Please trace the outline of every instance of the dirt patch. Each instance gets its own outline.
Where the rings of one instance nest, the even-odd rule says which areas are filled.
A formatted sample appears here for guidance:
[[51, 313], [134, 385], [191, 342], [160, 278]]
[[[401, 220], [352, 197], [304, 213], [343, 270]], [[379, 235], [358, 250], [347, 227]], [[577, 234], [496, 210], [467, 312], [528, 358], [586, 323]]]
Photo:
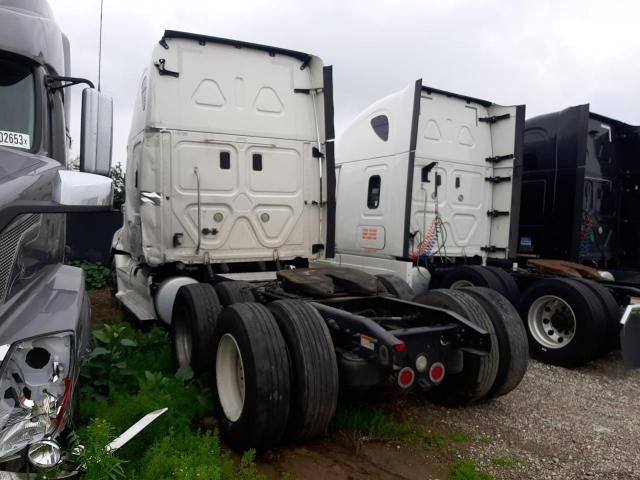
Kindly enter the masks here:
[[363, 441], [345, 436], [337, 436], [333, 438], [304, 446], [285, 449], [275, 453], [271, 463], [261, 462], [259, 469], [271, 479], [280, 479], [284, 478], [314, 480], [362, 480], [366, 479], [383, 480], [445, 480], [448, 476], [448, 464], [446, 460], [438, 458], [436, 454], [422, 449], [391, 442]]
[[123, 320], [123, 314], [121, 310], [116, 307], [111, 291], [108, 289], [102, 289], [89, 291], [92, 313], [92, 323], [94, 327], [97, 327], [104, 323], [111, 323], [121, 321]]

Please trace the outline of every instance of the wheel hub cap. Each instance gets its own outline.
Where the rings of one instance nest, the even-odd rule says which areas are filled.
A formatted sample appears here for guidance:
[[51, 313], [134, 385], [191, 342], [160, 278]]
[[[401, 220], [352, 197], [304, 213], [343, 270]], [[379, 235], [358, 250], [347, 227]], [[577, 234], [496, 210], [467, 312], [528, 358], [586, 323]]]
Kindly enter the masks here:
[[233, 422], [237, 421], [240, 417], [244, 408], [246, 382], [243, 362], [239, 347], [234, 337], [229, 334], [224, 334], [219, 342], [216, 357], [216, 382], [220, 404], [227, 419]]
[[576, 330], [576, 316], [568, 303], [561, 298], [553, 295], [546, 295], [538, 298], [534, 301], [529, 309], [527, 319], [529, 330], [533, 338], [541, 345], [546, 348], [553, 349], [559, 349], [565, 347], [573, 340]]

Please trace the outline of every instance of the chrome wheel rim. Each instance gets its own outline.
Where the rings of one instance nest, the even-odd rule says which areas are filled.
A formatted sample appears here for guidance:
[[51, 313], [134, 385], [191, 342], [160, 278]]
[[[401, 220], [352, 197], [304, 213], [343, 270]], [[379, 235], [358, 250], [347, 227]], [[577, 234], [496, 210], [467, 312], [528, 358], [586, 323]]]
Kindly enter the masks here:
[[577, 323], [575, 314], [569, 304], [559, 297], [552, 295], [546, 295], [538, 298], [534, 301], [529, 309], [527, 318], [529, 330], [533, 338], [542, 346], [551, 349], [558, 349], [566, 347], [572, 341], [575, 336]]
[[216, 382], [219, 400], [225, 416], [232, 422], [236, 421], [240, 418], [244, 406], [246, 386], [243, 361], [238, 345], [234, 337], [230, 334], [224, 334], [219, 342], [216, 357]]

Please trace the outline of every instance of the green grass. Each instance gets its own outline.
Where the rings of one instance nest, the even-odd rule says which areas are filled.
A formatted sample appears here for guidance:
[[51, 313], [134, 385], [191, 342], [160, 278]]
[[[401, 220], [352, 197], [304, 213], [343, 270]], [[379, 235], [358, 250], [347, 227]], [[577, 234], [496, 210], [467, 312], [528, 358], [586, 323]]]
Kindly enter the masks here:
[[[83, 460], [87, 467], [85, 480], [210, 479], [260, 480], [265, 478], [257, 472], [254, 451], [246, 452], [240, 459], [221, 445], [211, 411], [212, 397], [205, 383], [192, 379], [188, 372], [173, 373], [170, 343], [167, 333], [156, 327], [145, 334], [118, 320], [121, 314], [107, 312], [95, 325], [93, 345], [107, 351], [92, 358], [82, 370], [94, 376], [82, 382], [81, 425], [77, 432], [78, 439], [86, 448]], [[364, 404], [347, 404], [339, 407], [332, 425], [332, 431], [356, 433], [373, 440], [393, 441], [437, 451], [449, 459], [471, 439], [466, 433], [423, 427], [401, 419], [380, 408], [373, 408]], [[147, 413], [168, 406], [167, 412], [115, 454], [104, 451], [104, 446]], [[478, 471], [470, 459], [453, 462], [451, 469], [451, 480], [492, 480], [491, 476]], [[99, 382], [105, 377], [103, 372], [113, 372], [106, 393]], [[290, 474], [283, 471], [282, 480], [289, 480]]]
[[498, 466], [513, 466], [521, 464], [526, 463], [526, 460], [513, 456], [503, 455], [505, 456], [496, 456], [491, 459], [492, 463]]
[[495, 480], [495, 477], [485, 472], [479, 471], [473, 460], [469, 459], [457, 459], [452, 465], [449, 478], [451, 480]]
[[419, 437], [419, 431], [413, 426], [404, 422], [397, 421], [384, 412], [378, 409], [372, 409], [364, 407], [339, 407], [333, 421], [333, 427], [337, 430], [357, 432], [361, 433], [375, 440], [394, 440], [413, 441]]
[[391, 415], [381, 410], [364, 406], [351, 406], [349, 407], [339, 407], [333, 422], [333, 429], [337, 431], [357, 432], [368, 437], [373, 440], [390, 441], [399, 441], [438, 450], [448, 448], [454, 443], [466, 442], [470, 440], [465, 432], [448, 432], [432, 429], [428, 430], [420, 426], [396, 419]]
[[244, 454], [241, 460], [237, 465], [232, 457], [220, 444], [218, 437], [215, 433], [196, 433], [188, 431], [177, 433], [171, 429], [166, 436], [152, 445], [142, 458], [139, 479], [144, 480], [173, 479], [180, 480], [202, 479], [211, 480], [234, 479], [255, 480], [264, 478], [256, 470], [254, 461], [255, 451], [249, 451]]
[[[116, 324], [94, 333], [94, 342], [108, 351], [89, 360], [89, 365], [85, 365], [84, 372], [101, 372], [111, 364], [113, 354], [119, 355], [118, 361], [126, 363], [126, 368], [116, 371], [111, 383], [109, 395], [97, 395], [94, 386], [82, 390], [80, 426], [77, 432], [77, 441], [86, 446], [84, 462], [87, 466], [86, 480], [149, 479], [199, 479], [213, 480], [222, 479], [257, 480], [265, 478], [256, 471], [255, 452], [247, 451], [239, 461], [220, 444], [218, 432], [201, 428], [210, 417], [211, 393], [185, 370], [176, 374], [172, 370], [170, 346], [167, 334], [158, 328], [144, 334], [132, 329], [128, 324]], [[167, 412], [114, 454], [105, 451], [104, 446], [149, 412], [166, 407]], [[88, 385], [96, 378], [84, 378]]]
[[461, 443], [464, 442], [469, 442], [470, 438], [468, 434], [464, 432], [455, 432], [455, 431], [449, 433], [449, 437], [452, 441]]

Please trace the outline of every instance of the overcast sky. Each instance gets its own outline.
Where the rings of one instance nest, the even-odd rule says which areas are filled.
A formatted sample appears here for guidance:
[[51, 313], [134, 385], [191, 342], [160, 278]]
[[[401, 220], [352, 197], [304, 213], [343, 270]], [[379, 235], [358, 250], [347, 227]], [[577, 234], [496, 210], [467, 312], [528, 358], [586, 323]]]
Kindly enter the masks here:
[[[336, 126], [338, 134], [357, 113], [376, 100], [422, 77], [423, 84], [504, 104], [527, 104], [527, 117], [589, 102], [593, 111], [633, 124], [640, 124], [640, 31], [637, 25], [640, 14], [640, 4], [637, 0], [604, 2], [588, 0], [525, 1], [505, 0], [470, 1], [456, 0], [325, 0], [321, 1], [285, 0], [104, 0], [102, 90], [114, 97], [114, 162], [125, 162], [127, 138], [135, 94], [142, 71], [149, 62], [151, 49], [167, 28], [279, 46], [318, 55], [334, 67]], [[86, 77], [97, 82], [100, 0], [49, 0], [60, 24], [72, 43], [72, 75]], [[72, 118], [73, 150], [78, 151], [79, 88], [75, 88]]]

